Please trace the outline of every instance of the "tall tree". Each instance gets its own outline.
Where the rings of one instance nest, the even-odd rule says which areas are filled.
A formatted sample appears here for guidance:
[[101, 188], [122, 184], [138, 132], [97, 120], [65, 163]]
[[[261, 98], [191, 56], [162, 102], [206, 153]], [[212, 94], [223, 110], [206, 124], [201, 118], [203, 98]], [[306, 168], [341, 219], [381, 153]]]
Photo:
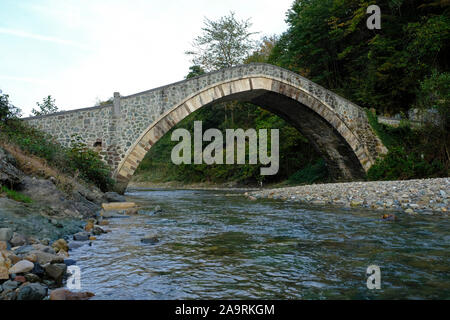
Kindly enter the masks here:
[[257, 32], [249, 32], [252, 25], [250, 19], [242, 20], [237, 19], [234, 12], [230, 12], [230, 14], [222, 17], [215, 21], [205, 18], [204, 26], [202, 29], [202, 34], [196, 37], [192, 44], [194, 50], [186, 51], [186, 54], [192, 56], [192, 61], [193, 65], [198, 66], [207, 72], [234, 66], [243, 63], [244, 59], [248, 56], [256, 44], [252, 38]]

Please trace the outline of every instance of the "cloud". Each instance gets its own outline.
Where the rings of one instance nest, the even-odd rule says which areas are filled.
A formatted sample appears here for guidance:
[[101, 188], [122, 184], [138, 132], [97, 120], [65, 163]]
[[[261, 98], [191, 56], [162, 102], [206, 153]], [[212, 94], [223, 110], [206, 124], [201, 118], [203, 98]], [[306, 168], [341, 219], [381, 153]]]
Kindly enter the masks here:
[[31, 39], [42, 41], [50, 42], [58, 44], [76, 47], [81, 49], [88, 50], [88, 47], [87, 47], [80, 43], [74, 41], [63, 39], [58, 38], [50, 36], [43, 35], [31, 33], [25, 31], [19, 30], [0, 27], [0, 34], [4, 34], [14, 36]]

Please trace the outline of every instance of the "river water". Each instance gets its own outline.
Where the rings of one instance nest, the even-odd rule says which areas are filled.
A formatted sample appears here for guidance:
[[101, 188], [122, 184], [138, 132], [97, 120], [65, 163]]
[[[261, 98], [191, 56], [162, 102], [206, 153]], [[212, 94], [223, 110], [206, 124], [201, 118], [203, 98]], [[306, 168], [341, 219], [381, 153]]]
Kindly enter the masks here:
[[[138, 190], [127, 193], [127, 199], [149, 207], [160, 205], [164, 212], [152, 215], [151, 209], [137, 216], [111, 219], [108, 228], [113, 231], [103, 235], [89, 245], [71, 251], [71, 258], [76, 260], [81, 270], [82, 290], [96, 293], [95, 299], [438, 299], [450, 299], [450, 224], [448, 218], [440, 216], [408, 216], [400, 213], [396, 222], [382, 221], [380, 211], [309, 208], [299, 204], [272, 200], [249, 201], [239, 193], [216, 191], [179, 190]], [[381, 289], [369, 290], [366, 285], [367, 279], [366, 270], [369, 265], [378, 265], [381, 270]], [[161, 241], [154, 245], [141, 243], [140, 239], [155, 232]]]

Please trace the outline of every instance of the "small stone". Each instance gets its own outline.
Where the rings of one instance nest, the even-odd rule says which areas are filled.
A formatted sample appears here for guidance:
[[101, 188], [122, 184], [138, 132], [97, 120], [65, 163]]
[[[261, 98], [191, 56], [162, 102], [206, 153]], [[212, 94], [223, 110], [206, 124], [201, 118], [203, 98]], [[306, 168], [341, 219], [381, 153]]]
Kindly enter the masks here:
[[63, 250], [67, 252], [69, 251], [69, 247], [66, 241], [67, 240], [62, 239], [58, 239], [52, 244], [52, 248], [56, 251], [54, 252], [60, 252], [58, 251]]
[[416, 213], [410, 208], [409, 208], [405, 210], [405, 213], [412, 214]]
[[258, 199], [256, 197], [252, 196], [248, 196], [248, 199], [251, 201], [255, 201]]
[[19, 289], [17, 296], [17, 300], [40, 300], [44, 299], [47, 295], [48, 291], [47, 287], [41, 284], [37, 283], [31, 283], [23, 286]]
[[97, 226], [95, 226], [92, 231], [93, 234], [96, 235], [100, 235], [104, 233], [106, 233], [101, 227]]
[[439, 192], [441, 196], [441, 197], [446, 198], [446, 192], [444, 190], [440, 190]]
[[147, 244], [155, 244], [159, 242], [159, 240], [156, 234], [152, 234], [152, 235], [147, 236], [141, 239], [141, 242]]
[[30, 271], [34, 268], [34, 263], [31, 262], [27, 260], [22, 260], [14, 264], [14, 266], [9, 269], [9, 273], [11, 274], [15, 274], [26, 273]]
[[21, 275], [14, 277], [14, 281], [22, 283], [25, 283], [26, 282], [26, 278], [23, 276], [19, 276]]
[[89, 233], [85, 232], [80, 232], [78, 233], [77, 233], [73, 235], [73, 239], [77, 241], [85, 241], [89, 240]]
[[350, 204], [351, 207], [355, 207], [363, 205], [362, 204], [362, 202], [360, 201], [351, 201]]
[[158, 213], [162, 212], [162, 210], [160, 206], [158, 204], [154, 209], [154, 213]]
[[3, 250], [7, 250], [8, 246], [6, 241], [0, 241], [0, 251]]
[[90, 236], [89, 239], [91, 241], [97, 240], [98, 239], [94, 236]]
[[64, 258], [56, 255], [56, 254], [49, 253], [40, 251], [33, 251], [34, 255], [35, 253], [37, 257], [37, 262], [42, 265], [43, 265], [47, 263], [62, 263], [64, 260]]
[[91, 221], [89, 221], [84, 228], [85, 231], [90, 232], [94, 227], [94, 223]]
[[57, 256], [63, 257], [64, 258], [68, 258], [69, 256], [69, 254], [65, 251], [61, 249], [57, 254]]
[[99, 225], [104, 226], [109, 225], [109, 221], [105, 220], [103, 220], [99, 222]]
[[27, 281], [32, 283], [36, 282], [40, 282], [40, 277], [37, 275], [32, 273], [28, 273], [24, 276], [26, 280]]

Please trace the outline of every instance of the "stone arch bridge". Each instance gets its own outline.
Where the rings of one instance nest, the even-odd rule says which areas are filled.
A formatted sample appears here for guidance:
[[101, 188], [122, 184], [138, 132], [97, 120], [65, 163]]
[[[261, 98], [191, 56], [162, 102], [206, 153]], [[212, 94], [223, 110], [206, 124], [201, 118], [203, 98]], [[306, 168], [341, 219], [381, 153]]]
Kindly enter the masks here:
[[249, 102], [262, 107], [282, 117], [300, 131], [317, 149], [325, 159], [330, 173], [335, 180], [347, 180], [362, 179], [377, 157], [387, 151], [382, 143], [371, 129], [365, 112], [362, 108], [297, 74], [275, 66], [266, 64], [248, 64], [225, 69], [139, 93], [122, 97], [116, 92], [112, 103], [105, 105], [28, 118], [23, 120], [51, 135], [63, 145], [69, 146], [72, 134], [79, 134], [90, 147], [98, 150], [104, 159], [113, 168], [113, 178], [117, 181], [119, 188], [124, 189], [145, 155], [156, 142], [175, 125], [188, 115], [198, 109], [215, 103], [233, 100]]

